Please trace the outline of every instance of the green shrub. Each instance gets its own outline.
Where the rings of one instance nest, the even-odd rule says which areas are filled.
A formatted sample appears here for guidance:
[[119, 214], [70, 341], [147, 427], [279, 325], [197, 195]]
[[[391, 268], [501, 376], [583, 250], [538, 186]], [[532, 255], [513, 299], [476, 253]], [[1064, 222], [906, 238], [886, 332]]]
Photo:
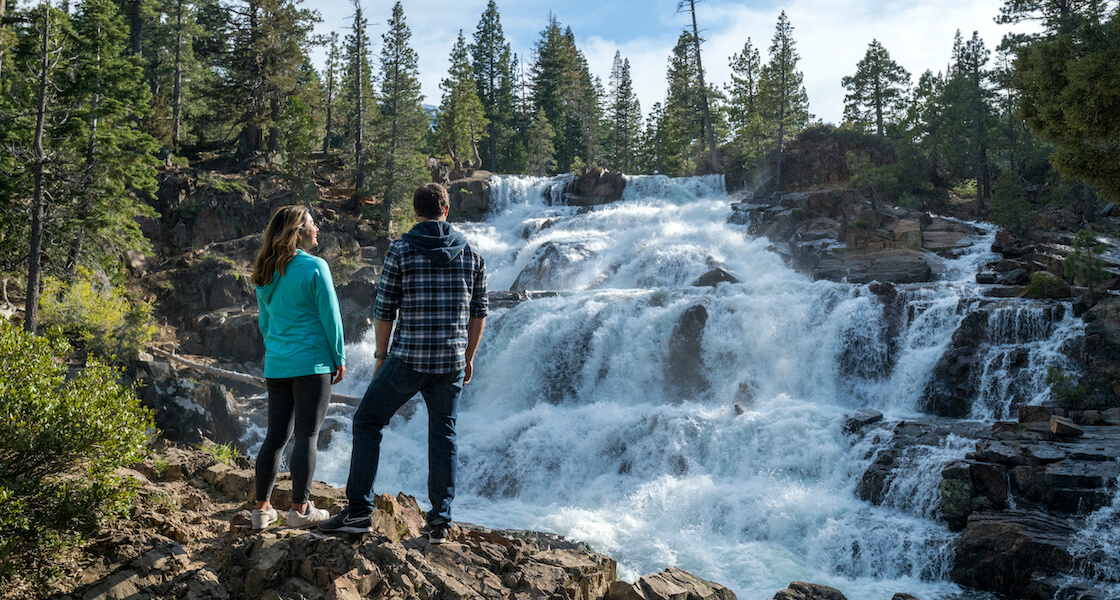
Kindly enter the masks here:
[[951, 185], [951, 189], [959, 198], [968, 200], [978, 198], [978, 192], [977, 181], [974, 179], [968, 179], [959, 182], [955, 185]]
[[1028, 284], [1024, 288], [1022, 295], [1023, 297], [1033, 299], [1051, 299], [1068, 298], [1071, 294], [1071, 289], [1068, 283], [1060, 277], [1049, 272], [1045, 271], [1037, 271], [1030, 274], [1030, 279]]
[[239, 450], [233, 444], [219, 444], [206, 439], [202, 444], [198, 445], [198, 449], [211, 455], [218, 462], [231, 466], [237, 466], [237, 460], [240, 454]]
[[69, 286], [59, 280], [49, 277], [44, 278], [40, 303], [42, 323], [49, 326], [57, 326], [87, 353], [107, 359], [134, 359], [155, 333], [156, 327], [152, 323], [151, 307], [144, 303], [132, 303], [119, 288], [97, 286], [85, 271], [80, 278]]
[[63, 359], [70, 347], [57, 331], [48, 338], [33, 336], [8, 323], [0, 321], [0, 363], [6, 366], [0, 373], [0, 427], [5, 433], [0, 438], [0, 581], [18, 572], [40, 580], [49, 575], [57, 553], [96, 530], [100, 518], [127, 510], [134, 491], [126, 481], [113, 475], [114, 469], [143, 459], [149, 433], [153, 426], [150, 411], [142, 407], [132, 390], [119, 384], [119, 372], [96, 361], [69, 379]]
[[1086, 404], [1087, 391], [1084, 385], [1080, 383], [1079, 379], [1063, 370], [1055, 367], [1048, 367], [1045, 383], [1050, 386], [1051, 394], [1058, 407], [1075, 410], [1085, 408]]
[[1092, 294], [1096, 284], [1102, 283], [1108, 279], [1108, 275], [1104, 269], [1104, 261], [1096, 257], [1107, 250], [1107, 244], [1099, 240], [1096, 233], [1088, 229], [1083, 229], [1076, 233], [1072, 243], [1073, 251], [1063, 262], [1064, 274], [1075, 282], [1087, 286]]

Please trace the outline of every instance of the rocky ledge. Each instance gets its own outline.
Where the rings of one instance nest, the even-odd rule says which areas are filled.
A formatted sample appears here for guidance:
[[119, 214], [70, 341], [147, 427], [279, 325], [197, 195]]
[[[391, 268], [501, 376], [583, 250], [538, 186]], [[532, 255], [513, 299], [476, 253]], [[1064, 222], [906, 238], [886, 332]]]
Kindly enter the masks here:
[[[871, 438], [877, 447], [856, 491], [860, 497], [875, 504], [892, 505], [905, 510], [922, 509], [945, 522], [951, 531], [962, 532], [956, 541], [950, 579], [962, 585], [1025, 600], [1063, 599], [1102, 600], [1108, 596], [1096, 589], [1100, 582], [1083, 576], [1101, 571], [1094, 567], [1102, 557], [1076, 544], [1090, 514], [1112, 502], [1120, 474], [1120, 409], [1071, 411], [1041, 406], [1023, 406], [1018, 422], [996, 422], [990, 428], [967, 422], [884, 422], [881, 413], [868, 409], [848, 416], [846, 431]], [[919, 470], [940, 469], [940, 495], [928, 506], [913, 506], [913, 499], [900, 497], [909, 489], [902, 481]], [[933, 466], [921, 459], [947, 447], [950, 436], [975, 440], [972, 451], [962, 450], [962, 458]]]
[[[333, 535], [278, 526], [259, 532], [248, 528], [253, 472], [248, 469], [219, 462], [208, 452], [160, 440], [146, 462], [117, 474], [134, 479], [140, 491], [128, 518], [106, 523], [102, 533], [64, 563], [65, 576], [53, 582], [48, 594], [55, 600], [146, 600], [165, 599], [216, 600], [250, 599], [355, 600], [361, 599], [444, 600], [737, 600], [732, 590], [673, 566], [632, 583], [617, 581], [617, 562], [580, 543], [553, 534], [518, 530], [496, 530], [457, 522], [447, 543], [433, 546], [420, 534], [424, 519], [415, 499], [405, 495], [378, 495], [373, 533]], [[836, 589], [795, 581], [774, 595], [774, 600], [845, 600]], [[342, 490], [316, 481], [311, 492], [312, 501], [337, 513], [345, 501]], [[292, 482], [282, 473], [272, 499], [278, 507], [290, 504]]]
[[981, 233], [977, 228], [959, 221], [874, 203], [857, 192], [844, 189], [825, 189], [784, 194], [758, 199], [752, 197], [732, 205], [733, 212], [729, 222], [747, 226], [751, 235], [767, 237], [773, 244], [772, 249], [787, 259], [794, 268], [810, 274], [816, 279], [862, 283], [874, 281], [896, 283], [915, 283], [931, 281], [942, 268], [943, 259], [959, 252], [967, 237]]

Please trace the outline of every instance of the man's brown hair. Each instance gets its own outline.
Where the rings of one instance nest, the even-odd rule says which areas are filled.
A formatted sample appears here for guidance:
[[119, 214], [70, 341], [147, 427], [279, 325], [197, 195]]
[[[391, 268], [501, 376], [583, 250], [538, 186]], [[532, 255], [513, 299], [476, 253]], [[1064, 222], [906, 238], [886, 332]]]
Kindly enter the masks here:
[[423, 184], [414, 192], [413, 206], [417, 216], [432, 219], [439, 219], [449, 209], [449, 197], [445, 188], [437, 182]]

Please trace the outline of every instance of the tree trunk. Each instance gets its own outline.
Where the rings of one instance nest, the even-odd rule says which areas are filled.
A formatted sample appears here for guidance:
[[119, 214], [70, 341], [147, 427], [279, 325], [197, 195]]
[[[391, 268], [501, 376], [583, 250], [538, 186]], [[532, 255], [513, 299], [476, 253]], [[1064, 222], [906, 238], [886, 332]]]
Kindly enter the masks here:
[[31, 222], [28, 277], [26, 298], [24, 327], [26, 331], [33, 333], [37, 330], [42, 242], [44, 179], [46, 157], [43, 145], [43, 138], [45, 125], [46, 101], [49, 85], [49, 6], [45, 1], [42, 5], [43, 23], [41, 50], [41, 67], [34, 146], [35, 166], [33, 196], [31, 211]]
[[133, 0], [131, 10], [131, 42], [133, 55], [138, 56], [142, 55], [142, 23], [141, 8], [142, 0]]
[[[4, 18], [6, 11], [6, 0], [0, 0], [0, 39], [3, 39], [3, 33], [5, 29], [4, 22]], [[3, 48], [4, 47], [0, 47], [0, 74], [2, 74]]]
[[[355, 121], [356, 125], [355, 144], [355, 165], [356, 173], [355, 186], [356, 192], [365, 187], [365, 175], [363, 167], [363, 142], [362, 135], [364, 127], [363, 114], [363, 88], [362, 84], [363, 70], [363, 55], [365, 50], [361, 43], [361, 38], [359, 38], [355, 70]], [[356, 23], [361, 23], [361, 6], [357, 5]]]
[[278, 152], [281, 150], [280, 141], [280, 136], [278, 124], [280, 118], [281, 108], [281, 102], [278, 94], [274, 93], [270, 99], [270, 121], [268, 135], [268, 150], [271, 152]]
[[[332, 106], [334, 79], [333, 65], [332, 69], [328, 76], [328, 85], [326, 103], [325, 135], [323, 141], [322, 151], [325, 156], [329, 148], [329, 141], [331, 137], [332, 115]], [[335, 60], [333, 57], [331, 60]]]
[[183, 0], [177, 0], [177, 18], [173, 96], [173, 145], [175, 152], [179, 150], [181, 135], [182, 77], [182, 71], [181, 56], [183, 36], [182, 9]]
[[713, 173], [721, 170], [710, 113], [708, 93], [705, 83], [700, 51], [700, 43], [695, 12], [695, 0], [689, 0], [694, 36], [694, 41], [702, 103], [704, 127], [707, 133], [707, 142], [709, 147]]
[[785, 46], [782, 49], [783, 56], [780, 62], [782, 71], [781, 82], [781, 90], [779, 98], [779, 104], [778, 152], [776, 170], [776, 190], [781, 192], [784, 188], [783, 181], [784, 134], [785, 122], [787, 103], [787, 66], [785, 62]]
[[391, 230], [391, 214], [393, 198], [392, 186], [396, 176], [395, 163], [398, 139], [399, 109], [398, 90], [394, 89], [392, 101], [392, 122], [391, 126], [388, 161], [385, 176], [385, 184], [383, 188], [382, 201], [383, 218], [387, 235]]
[[[68, 281], [72, 284], [77, 279], [77, 269], [83, 249], [86, 233], [86, 225], [89, 215], [92, 202], [91, 194], [96, 164], [97, 134], [98, 127], [99, 93], [95, 92], [92, 98], [92, 104], [89, 119], [90, 132], [87, 141], [87, 152], [85, 168], [83, 179], [85, 186], [81, 193], [77, 214], [78, 228], [72, 241], [68, 259], [67, 272]], [[97, 54], [97, 61], [100, 62], [100, 47]], [[94, 84], [99, 88], [99, 80]], [[100, 37], [100, 28], [97, 33]]]

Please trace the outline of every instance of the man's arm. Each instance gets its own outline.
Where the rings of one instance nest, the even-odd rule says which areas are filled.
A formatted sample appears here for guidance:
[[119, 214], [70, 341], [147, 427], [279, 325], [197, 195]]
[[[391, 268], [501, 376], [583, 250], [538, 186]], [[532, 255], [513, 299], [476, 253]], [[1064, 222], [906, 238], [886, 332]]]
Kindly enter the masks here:
[[375, 346], [375, 364], [373, 372], [373, 376], [375, 376], [384, 363], [388, 355], [389, 344], [393, 328], [393, 321], [374, 320]]
[[464, 386], [471, 381], [473, 374], [473, 359], [476, 352], [484, 330], [486, 318], [484, 317], [469, 318], [467, 329], [466, 363], [463, 381]]

